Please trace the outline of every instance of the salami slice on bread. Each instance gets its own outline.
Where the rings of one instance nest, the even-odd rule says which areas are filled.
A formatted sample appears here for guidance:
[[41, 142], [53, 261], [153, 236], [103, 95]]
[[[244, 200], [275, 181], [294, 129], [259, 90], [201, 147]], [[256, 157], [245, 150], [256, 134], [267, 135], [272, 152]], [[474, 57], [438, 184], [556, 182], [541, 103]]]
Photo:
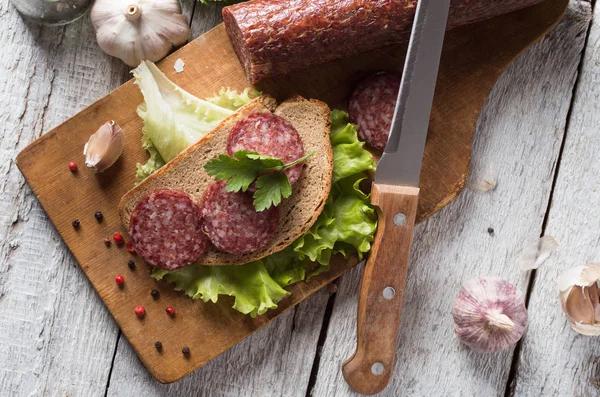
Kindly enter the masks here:
[[266, 248], [255, 252], [243, 254], [233, 254], [222, 252], [210, 247], [201, 261], [202, 264], [211, 266], [241, 264], [252, 262], [284, 249], [309, 229], [317, 219], [323, 208], [331, 188], [333, 168], [333, 155], [329, 135], [331, 123], [329, 106], [319, 101], [295, 97], [288, 99], [278, 106], [274, 98], [264, 95], [254, 100], [223, 121], [200, 141], [189, 148], [123, 196], [119, 206], [119, 212], [122, 224], [129, 229], [131, 213], [140, 199], [153, 190], [163, 188], [183, 190], [199, 202], [207, 188], [213, 184], [215, 180], [203, 168], [208, 161], [227, 151], [227, 137], [235, 124], [252, 113], [273, 113], [283, 118], [293, 125], [300, 135], [306, 153], [315, 152], [305, 163], [301, 177], [293, 186], [293, 194], [279, 205], [279, 226]]

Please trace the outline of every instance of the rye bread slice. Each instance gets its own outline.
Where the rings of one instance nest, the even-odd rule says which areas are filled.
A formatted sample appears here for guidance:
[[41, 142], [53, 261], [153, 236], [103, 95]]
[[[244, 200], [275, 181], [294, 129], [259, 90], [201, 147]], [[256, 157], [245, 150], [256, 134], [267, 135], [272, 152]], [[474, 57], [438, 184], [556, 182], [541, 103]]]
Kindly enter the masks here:
[[301, 178], [293, 185], [293, 195], [281, 203], [279, 228], [266, 249], [252, 253], [239, 255], [220, 252], [211, 246], [201, 263], [208, 266], [242, 264], [251, 262], [282, 250], [303, 234], [314, 224], [321, 212], [331, 189], [333, 166], [333, 154], [329, 135], [331, 123], [329, 106], [319, 101], [307, 100], [298, 96], [286, 100], [277, 108], [275, 98], [264, 95], [251, 102], [223, 121], [200, 141], [189, 148], [123, 196], [119, 206], [119, 215], [124, 226], [128, 229], [130, 216], [139, 199], [156, 188], [171, 188], [185, 191], [199, 202], [204, 192], [215, 180], [205, 172], [203, 167], [209, 160], [220, 154], [226, 153], [226, 141], [231, 128], [241, 119], [252, 113], [259, 112], [273, 112], [289, 121], [297, 130], [303, 142], [305, 153], [316, 152], [306, 162]]

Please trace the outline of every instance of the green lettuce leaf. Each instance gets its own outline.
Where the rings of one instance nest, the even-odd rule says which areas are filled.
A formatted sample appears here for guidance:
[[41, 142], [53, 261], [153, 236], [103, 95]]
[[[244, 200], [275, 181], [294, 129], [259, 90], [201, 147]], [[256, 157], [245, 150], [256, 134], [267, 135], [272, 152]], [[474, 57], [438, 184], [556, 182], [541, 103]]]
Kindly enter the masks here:
[[234, 112], [198, 98], [190, 94], [173, 83], [152, 62], [144, 61], [132, 72], [144, 98], [144, 102], [138, 106], [137, 114], [144, 120], [143, 132], [152, 142], [163, 159], [168, 162], [184, 150], [199, 140], [215, 127], [222, 120]]
[[139, 163], [135, 166], [137, 167], [136, 178], [138, 183], [145, 179], [158, 169], [165, 165], [165, 162], [156, 148], [150, 139], [143, 133], [142, 140], [142, 144], [143, 148], [147, 150], [150, 156], [146, 163], [142, 164]]
[[142, 144], [144, 148], [148, 150], [150, 157], [146, 163], [137, 165], [136, 180], [140, 182], [188, 147], [203, 137], [221, 121], [238, 109], [252, 100], [258, 93], [248, 88], [241, 93], [224, 87], [217, 95], [206, 100], [202, 100], [188, 93], [169, 80], [152, 62], [144, 61], [133, 71], [135, 82], [139, 87], [144, 97], [144, 102], [138, 106], [138, 114], [144, 121]]
[[220, 107], [231, 110], [235, 111], [251, 101], [252, 99], [257, 97], [261, 95], [261, 93], [257, 91], [250, 88], [246, 88], [240, 94], [235, 90], [228, 88], [222, 88], [219, 92], [212, 97], [205, 99], [209, 102]]
[[174, 283], [176, 289], [182, 291], [192, 298], [207, 301], [218, 302], [218, 295], [229, 295], [235, 298], [234, 309], [252, 316], [264, 314], [267, 310], [276, 308], [278, 303], [289, 293], [283, 288], [329, 269], [329, 261], [332, 255], [339, 254], [346, 256], [356, 254], [361, 258], [369, 251], [373, 240], [377, 225], [376, 213], [369, 200], [369, 196], [365, 194], [359, 189], [359, 185], [367, 178], [366, 171], [375, 169], [375, 163], [370, 153], [364, 149], [356, 134], [356, 128], [348, 122], [348, 116], [345, 112], [333, 111], [332, 116], [331, 138], [334, 155], [334, 169], [335, 181], [323, 211], [311, 229], [285, 249], [266, 258], [245, 265], [221, 266], [210, 266], [194, 265], [175, 271], [153, 270], [152, 277]]
[[290, 293], [281, 287], [268, 273], [263, 261], [256, 261], [242, 266], [213, 266], [191, 265], [176, 271], [168, 271], [160, 269], [154, 269], [152, 276], [158, 280], [163, 279], [174, 284], [176, 290], [180, 290], [195, 299], [200, 299], [206, 302], [210, 301], [216, 303], [220, 295], [227, 295], [235, 297], [234, 309], [244, 314], [254, 316], [264, 314], [267, 310], [276, 308], [279, 301]]

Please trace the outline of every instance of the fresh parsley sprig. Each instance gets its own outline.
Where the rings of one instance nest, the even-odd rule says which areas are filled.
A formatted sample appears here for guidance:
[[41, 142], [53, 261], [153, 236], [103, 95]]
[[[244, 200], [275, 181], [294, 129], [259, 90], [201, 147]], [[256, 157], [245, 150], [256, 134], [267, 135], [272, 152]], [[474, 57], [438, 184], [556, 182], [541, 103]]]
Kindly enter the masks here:
[[314, 151], [293, 162], [285, 164], [281, 159], [252, 152], [242, 150], [234, 153], [233, 157], [223, 154], [205, 164], [206, 171], [218, 181], [227, 179], [226, 190], [232, 192], [247, 191], [251, 184], [256, 180], [256, 190], [253, 196], [253, 203], [256, 210], [261, 211], [280, 204], [283, 198], [288, 198], [293, 192], [287, 175], [284, 171], [305, 161], [314, 154]]

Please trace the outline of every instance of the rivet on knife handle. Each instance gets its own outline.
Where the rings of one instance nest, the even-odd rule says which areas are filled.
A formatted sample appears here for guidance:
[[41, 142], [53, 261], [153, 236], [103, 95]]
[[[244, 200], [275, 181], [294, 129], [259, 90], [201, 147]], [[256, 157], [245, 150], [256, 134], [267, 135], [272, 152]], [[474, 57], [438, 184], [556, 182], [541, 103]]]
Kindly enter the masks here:
[[359, 393], [369, 395], [379, 393], [386, 387], [393, 372], [397, 337], [400, 320], [404, 289], [407, 274], [413, 230], [417, 211], [419, 189], [414, 187], [373, 184], [372, 203], [377, 207], [379, 219], [378, 229], [369, 259], [366, 263], [359, 295], [357, 326], [357, 347], [354, 355], [343, 364], [342, 371], [347, 383]]

